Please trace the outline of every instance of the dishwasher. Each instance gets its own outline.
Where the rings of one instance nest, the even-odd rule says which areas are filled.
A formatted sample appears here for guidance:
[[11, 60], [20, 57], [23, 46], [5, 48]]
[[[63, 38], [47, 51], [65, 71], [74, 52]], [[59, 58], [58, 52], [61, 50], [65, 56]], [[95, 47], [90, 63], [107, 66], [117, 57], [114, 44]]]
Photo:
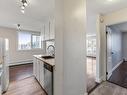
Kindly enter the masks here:
[[50, 65], [46, 63], [44, 65], [44, 88], [48, 95], [53, 95], [53, 66]]

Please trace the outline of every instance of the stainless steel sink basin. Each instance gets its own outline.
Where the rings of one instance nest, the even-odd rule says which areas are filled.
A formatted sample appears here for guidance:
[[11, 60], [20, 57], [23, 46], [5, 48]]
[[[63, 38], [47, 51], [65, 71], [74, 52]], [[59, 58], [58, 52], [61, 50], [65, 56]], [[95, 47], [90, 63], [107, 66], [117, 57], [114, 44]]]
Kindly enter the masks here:
[[55, 57], [49, 55], [47, 56], [42, 56], [41, 58], [47, 59], [51, 59]]

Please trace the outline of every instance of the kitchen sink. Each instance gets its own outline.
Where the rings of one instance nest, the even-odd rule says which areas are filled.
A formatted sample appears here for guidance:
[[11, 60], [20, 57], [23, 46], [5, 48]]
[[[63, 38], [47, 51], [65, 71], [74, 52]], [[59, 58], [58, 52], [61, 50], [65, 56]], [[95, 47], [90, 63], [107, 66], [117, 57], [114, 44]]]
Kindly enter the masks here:
[[47, 56], [42, 56], [41, 58], [47, 59], [51, 59], [55, 57], [49, 55]]

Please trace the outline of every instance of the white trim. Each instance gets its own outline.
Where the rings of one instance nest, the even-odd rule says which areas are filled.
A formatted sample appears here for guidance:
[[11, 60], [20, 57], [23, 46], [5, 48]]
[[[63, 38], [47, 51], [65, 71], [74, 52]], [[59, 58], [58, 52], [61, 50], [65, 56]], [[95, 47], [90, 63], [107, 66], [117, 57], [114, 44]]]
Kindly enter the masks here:
[[123, 63], [123, 60], [121, 60], [112, 70], [112, 73], [117, 67], [118, 69], [119, 65]]
[[127, 58], [123, 58], [124, 61], [127, 61]]
[[88, 95], [88, 93], [86, 91], [84, 95]]
[[109, 73], [108, 71], [107, 79], [109, 79], [110, 78], [112, 74], [112, 69]]
[[94, 80], [98, 83], [102, 83], [100, 82], [105, 81], [104, 76], [99, 77], [101, 78], [96, 78], [96, 80]]
[[28, 64], [33, 62], [33, 60], [26, 60], [28, 61], [23, 61], [11, 63], [9, 63], [9, 66], [12, 66], [24, 64]]
[[107, 78], [109, 79], [111, 76], [113, 71], [117, 69], [123, 62], [123, 60], [121, 60], [116, 66], [112, 68], [112, 69], [108, 74]]
[[100, 53], [101, 47], [100, 46], [101, 42], [100, 44], [101, 37], [100, 32], [100, 21], [101, 15], [99, 14], [98, 13], [96, 23], [97, 27], [96, 25], [97, 28], [96, 33], [96, 49], [97, 47], [96, 52], [96, 80], [95, 81], [99, 83], [101, 82], [101, 78], [99, 78], [100, 76], [100, 70], [101, 72], [100, 68], [101, 66], [100, 62], [101, 64], [100, 59], [100, 55], [101, 57]]

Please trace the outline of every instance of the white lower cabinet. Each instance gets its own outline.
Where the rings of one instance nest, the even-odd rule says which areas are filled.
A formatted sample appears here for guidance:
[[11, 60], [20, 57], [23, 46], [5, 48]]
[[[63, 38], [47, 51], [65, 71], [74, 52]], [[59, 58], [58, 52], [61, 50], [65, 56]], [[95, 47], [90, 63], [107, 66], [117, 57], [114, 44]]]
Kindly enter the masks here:
[[34, 56], [33, 59], [33, 74], [36, 78], [37, 76], [37, 72], [36, 67], [37, 69], [37, 63], [36, 65], [37, 60]]
[[34, 75], [42, 87], [44, 87], [44, 62], [34, 57], [34, 61], [33, 70]]
[[40, 63], [40, 83], [43, 88], [44, 86], [44, 62], [42, 60]]
[[37, 80], [40, 81], [40, 62], [41, 61], [37, 60], [36, 67], [36, 73], [37, 71], [36, 76]]

